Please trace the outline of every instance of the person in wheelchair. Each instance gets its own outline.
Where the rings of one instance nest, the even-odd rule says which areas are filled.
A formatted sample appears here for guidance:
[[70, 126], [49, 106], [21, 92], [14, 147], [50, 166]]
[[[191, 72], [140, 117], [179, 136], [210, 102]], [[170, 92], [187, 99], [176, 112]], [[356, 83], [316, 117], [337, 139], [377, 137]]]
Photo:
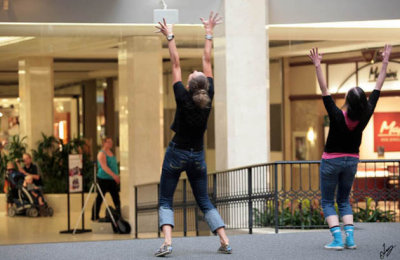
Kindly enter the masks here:
[[36, 207], [39, 207], [40, 213], [41, 216], [46, 215], [45, 212], [46, 204], [43, 197], [40, 187], [36, 186], [33, 182], [33, 177], [30, 175], [26, 175], [23, 184], [23, 186], [32, 197]]
[[14, 164], [13, 162], [9, 162], [8, 161], [6, 170], [7, 169], [5, 177], [5, 181], [7, 188], [6, 187], [7, 209], [7, 215], [11, 206], [12, 207], [18, 197], [18, 186], [22, 185], [25, 176], [21, 173], [15, 169]]

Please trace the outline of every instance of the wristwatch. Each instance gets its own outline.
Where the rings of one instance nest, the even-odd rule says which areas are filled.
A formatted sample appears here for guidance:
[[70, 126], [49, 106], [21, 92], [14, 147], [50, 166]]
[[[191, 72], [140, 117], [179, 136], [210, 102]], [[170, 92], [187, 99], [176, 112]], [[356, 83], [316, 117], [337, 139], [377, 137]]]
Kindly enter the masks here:
[[214, 39], [213, 38], [213, 35], [209, 34], [206, 34], [205, 37], [205, 39], [210, 40]]
[[172, 41], [170, 40], [174, 39], [174, 35], [172, 34], [168, 35], [166, 36], [168, 37], [166, 37], [168, 41]]

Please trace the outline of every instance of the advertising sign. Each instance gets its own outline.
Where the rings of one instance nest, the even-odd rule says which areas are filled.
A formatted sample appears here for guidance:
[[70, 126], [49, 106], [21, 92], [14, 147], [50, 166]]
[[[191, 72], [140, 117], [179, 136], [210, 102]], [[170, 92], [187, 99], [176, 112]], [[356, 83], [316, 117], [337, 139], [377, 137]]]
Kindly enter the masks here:
[[400, 151], [400, 112], [375, 112], [374, 115], [374, 151], [376, 152], [383, 149], [386, 152], [396, 151]]
[[82, 155], [80, 154], [70, 154], [69, 157], [69, 168], [68, 166], [69, 172], [69, 192], [74, 193], [78, 192], [82, 192], [83, 188], [82, 164]]

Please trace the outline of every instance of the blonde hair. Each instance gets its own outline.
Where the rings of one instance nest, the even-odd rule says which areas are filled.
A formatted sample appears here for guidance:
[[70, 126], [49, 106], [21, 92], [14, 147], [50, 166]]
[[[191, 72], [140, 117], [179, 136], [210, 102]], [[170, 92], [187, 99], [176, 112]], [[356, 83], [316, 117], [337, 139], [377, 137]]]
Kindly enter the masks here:
[[7, 163], [7, 169], [15, 169], [14, 163], [10, 161]]
[[192, 98], [195, 104], [202, 109], [206, 108], [210, 108], [211, 100], [208, 94], [209, 85], [207, 77], [204, 76], [204, 75], [200, 75], [196, 77], [191, 79], [188, 84], [189, 86], [189, 90], [192, 95]]

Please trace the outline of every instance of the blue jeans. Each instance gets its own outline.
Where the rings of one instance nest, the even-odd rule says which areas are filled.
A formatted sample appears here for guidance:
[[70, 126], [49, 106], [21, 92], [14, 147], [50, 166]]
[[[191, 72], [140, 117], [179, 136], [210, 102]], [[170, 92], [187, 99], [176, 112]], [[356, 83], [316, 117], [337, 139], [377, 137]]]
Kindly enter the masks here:
[[182, 171], [186, 171], [194, 196], [199, 207], [204, 214], [205, 219], [209, 226], [212, 232], [214, 232], [221, 227], [226, 227], [220, 215], [209, 199], [207, 192], [207, 169], [204, 157], [204, 150], [200, 151], [191, 151], [179, 149], [175, 147], [175, 143], [171, 142], [169, 147], [167, 148], [163, 163], [160, 184], [159, 211], [159, 225], [161, 229], [163, 225], [170, 225], [174, 228], [173, 196]]
[[354, 157], [339, 157], [341, 158], [327, 159], [322, 159], [320, 167], [320, 176], [322, 200], [321, 201], [323, 211], [325, 218], [332, 215], [337, 215], [334, 204], [334, 199], [335, 191], [337, 188], [336, 200], [339, 210], [340, 216], [352, 215], [352, 208], [349, 201], [349, 196], [357, 170], [357, 167], [359, 159]]

